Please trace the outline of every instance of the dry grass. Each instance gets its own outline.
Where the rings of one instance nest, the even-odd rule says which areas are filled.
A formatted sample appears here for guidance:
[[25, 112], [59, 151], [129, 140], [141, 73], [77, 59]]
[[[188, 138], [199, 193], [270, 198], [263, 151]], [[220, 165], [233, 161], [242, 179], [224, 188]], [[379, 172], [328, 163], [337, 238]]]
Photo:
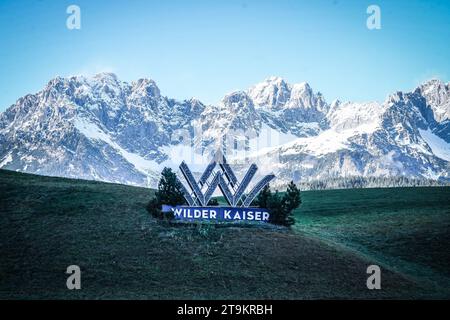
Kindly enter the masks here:
[[[35, 176], [9, 172], [0, 170], [0, 299], [7, 299], [218, 299], [260, 299], [389, 298], [406, 298], [429, 297], [435, 294], [401, 275], [387, 270], [383, 270], [382, 291], [371, 291], [366, 288], [366, 268], [371, 262], [355, 253], [296, 232], [280, 229], [238, 228], [217, 228], [213, 225], [181, 226], [162, 224], [151, 218], [144, 207], [153, 194], [151, 190], [118, 185]], [[72, 264], [78, 264], [82, 270], [82, 290], [70, 291], [66, 289], [66, 267]]]

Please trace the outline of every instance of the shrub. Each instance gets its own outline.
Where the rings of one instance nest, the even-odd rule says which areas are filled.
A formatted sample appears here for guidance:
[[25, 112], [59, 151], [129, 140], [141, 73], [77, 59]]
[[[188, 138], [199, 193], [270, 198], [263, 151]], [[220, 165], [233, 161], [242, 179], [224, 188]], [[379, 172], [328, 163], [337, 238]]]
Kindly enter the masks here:
[[215, 198], [213, 198], [209, 200], [208, 205], [209, 206], [218, 206], [219, 204], [218, 200]]
[[181, 184], [177, 178], [175, 173], [169, 168], [164, 168], [161, 174], [161, 178], [158, 184], [158, 190], [155, 194], [154, 198], [150, 200], [146, 207], [147, 211], [154, 217], [160, 219], [165, 219], [163, 218], [172, 219], [174, 214], [168, 213], [163, 213], [161, 210], [162, 204], [167, 205], [174, 206], [187, 204], [184, 197]]
[[265, 186], [256, 199], [252, 204], [269, 210], [270, 214], [269, 222], [278, 225], [291, 226], [296, 222], [292, 212], [301, 205], [301, 198], [300, 191], [295, 184], [291, 181], [284, 196], [280, 196], [279, 192], [272, 193], [269, 185]]

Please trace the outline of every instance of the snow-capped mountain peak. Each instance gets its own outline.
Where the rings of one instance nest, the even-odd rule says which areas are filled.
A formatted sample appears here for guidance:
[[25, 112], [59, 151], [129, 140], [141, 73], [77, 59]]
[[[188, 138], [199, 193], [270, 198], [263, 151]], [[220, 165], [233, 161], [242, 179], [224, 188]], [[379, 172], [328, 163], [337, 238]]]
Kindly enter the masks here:
[[277, 110], [285, 105], [290, 98], [291, 88], [282, 78], [278, 77], [270, 77], [247, 90], [248, 94], [254, 102], [256, 107], [260, 108], [264, 108], [270, 110]]
[[[91, 76], [55, 77], [39, 92], [24, 96], [0, 115], [0, 167], [33, 173], [100, 180], [136, 185], [155, 186], [161, 169], [165, 166], [177, 167], [181, 159], [192, 163], [193, 167], [203, 167], [195, 161], [204, 158], [207, 149], [215, 150], [225, 141], [245, 141], [247, 161], [257, 161], [261, 169], [273, 171], [281, 182], [293, 179], [297, 182], [346, 176], [427, 178], [450, 180], [450, 112], [449, 85], [439, 80], [430, 80], [411, 92], [395, 92], [383, 103], [361, 103], [334, 101], [330, 104], [306, 82], [291, 85], [280, 77], [271, 77], [245, 91], [237, 91], [226, 95], [218, 105], [205, 105], [198, 99], [179, 101], [163, 96], [155, 81], [145, 78], [129, 83], [121, 81], [115, 74], [104, 73]], [[244, 153], [235, 152], [236, 160]]]
[[425, 98], [427, 105], [429, 105], [433, 111], [435, 118], [436, 122], [441, 122], [446, 120], [450, 120], [450, 83], [446, 84], [440, 80], [436, 79], [431, 80], [426, 82], [417, 88], [415, 92], [421, 94]]
[[161, 95], [160, 94], [160, 90], [154, 81], [150, 79], [144, 78], [142, 78], [135, 82], [132, 82], [132, 91], [134, 95], [143, 96], [141, 97], [148, 96], [156, 98], [154, 99], [159, 99]]

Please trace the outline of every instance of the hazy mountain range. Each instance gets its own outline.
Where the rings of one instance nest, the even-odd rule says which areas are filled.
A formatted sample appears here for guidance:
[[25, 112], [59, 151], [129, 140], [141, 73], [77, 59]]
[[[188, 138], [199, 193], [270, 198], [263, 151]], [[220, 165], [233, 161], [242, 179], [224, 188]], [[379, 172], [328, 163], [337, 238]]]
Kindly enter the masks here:
[[450, 86], [439, 80], [429, 80], [410, 92], [394, 92], [383, 103], [371, 102], [364, 103], [333, 101], [329, 103], [306, 83], [289, 84], [279, 77], [272, 77], [244, 91], [231, 92], [218, 105], [206, 105], [196, 99], [180, 101], [163, 96], [153, 79], [140, 79], [131, 83], [120, 81], [115, 74], [104, 73], [89, 77], [54, 78], [39, 92], [24, 96], [0, 115], [0, 168], [38, 174], [98, 180], [144, 186], [155, 186], [161, 169], [165, 166], [178, 167], [180, 160], [186, 160], [195, 170], [202, 171], [207, 162], [209, 154], [220, 145], [228, 141], [229, 145], [247, 150], [234, 151], [228, 148], [226, 153], [241, 174], [252, 160], [258, 163], [261, 175], [272, 171], [277, 177], [277, 185], [293, 178], [297, 182], [343, 177], [401, 177], [450, 181]]

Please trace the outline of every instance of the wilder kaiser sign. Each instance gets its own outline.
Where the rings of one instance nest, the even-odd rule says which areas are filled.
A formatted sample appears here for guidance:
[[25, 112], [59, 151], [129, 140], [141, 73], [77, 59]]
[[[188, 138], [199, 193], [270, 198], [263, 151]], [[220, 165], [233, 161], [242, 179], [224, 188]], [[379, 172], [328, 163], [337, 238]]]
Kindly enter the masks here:
[[176, 206], [178, 207], [163, 206], [163, 211], [168, 212], [172, 211], [176, 219], [189, 220], [196, 220], [200, 219], [207, 220], [230, 221], [259, 221], [268, 222], [270, 214], [267, 210], [258, 208], [244, 208], [222, 207], [198, 207]]
[[[185, 199], [189, 206], [178, 206], [174, 207], [163, 205], [162, 212], [173, 212], [175, 219], [186, 220], [206, 220], [229, 221], [260, 221], [265, 222], [269, 221], [270, 215], [268, 209], [249, 207], [258, 194], [274, 177], [274, 175], [267, 175], [257, 183], [249, 193], [244, 193], [257, 170], [257, 166], [253, 163], [246, 173], [243, 179], [239, 182], [234, 173], [221, 152], [217, 152], [213, 159], [197, 182], [192, 173], [184, 161], [180, 164], [180, 169], [191, 191], [189, 191], [180, 180], [182, 186]], [[209, 201], [218, 186], [229, 206], [229, 207], [215, 207], [208, 206]], [[216, 166], [220, 169], [216, 171]]]

